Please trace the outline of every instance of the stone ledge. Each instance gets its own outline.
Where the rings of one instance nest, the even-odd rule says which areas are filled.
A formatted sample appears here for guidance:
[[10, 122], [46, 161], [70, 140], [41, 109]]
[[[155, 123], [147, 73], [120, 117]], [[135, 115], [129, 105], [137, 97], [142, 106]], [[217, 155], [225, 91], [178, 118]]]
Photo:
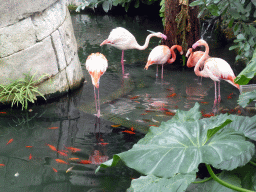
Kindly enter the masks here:
[[23, 20], [10, 26], [2, 28], [0, 28], [0, 58], [2, 58], [27, 48], [35, 44], [36, 42], [35, 29], [30, 17], [28, 18]]

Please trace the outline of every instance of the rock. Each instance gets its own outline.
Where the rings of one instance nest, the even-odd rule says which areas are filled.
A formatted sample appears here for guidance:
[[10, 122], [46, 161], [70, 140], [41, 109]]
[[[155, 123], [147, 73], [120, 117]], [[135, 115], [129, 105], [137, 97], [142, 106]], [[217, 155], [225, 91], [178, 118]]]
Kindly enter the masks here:
[[32, 17], [32, 21], [35, 27], [35, 29], [38, 42], [48, 36], [54, 31], [64, 22], [66, 15], [66, 8], [65, 4], [61, 1], [60, 1], [51, 6], [42, 12], [34, 14]]
[[28, 48], [30, 46], [34, 45], [36, 42], [35, 30], [32, 22], [30, 17], [28, 18], [23, 20], [19, 22], [9, 26], [8, 27], [0, 28], [0, 58], [5, 57], [12, 54], [24, 49]]
[[0, 80], [3, 85], [10, 84], [11, 80], [15, 80], [21, 78], [25, 78], [24, 73], [32, 75], [36, 74], [34, 79], [39, 79], [43, 74], [47, 74], [50, 76], [56, 75], [58, 72], [58, 67], [55, 53], [54, 52], [50, 36], [39, 43], [37, 43], [33, 46], [7, 57], [0, 59], [0, 69], [1, 73]]

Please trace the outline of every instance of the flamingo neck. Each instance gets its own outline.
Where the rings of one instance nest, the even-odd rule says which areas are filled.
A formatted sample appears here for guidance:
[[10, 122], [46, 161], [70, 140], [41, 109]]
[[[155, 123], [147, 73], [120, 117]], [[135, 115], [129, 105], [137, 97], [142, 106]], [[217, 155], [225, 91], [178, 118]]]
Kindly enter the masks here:
[[202, 71], [199, 70], [201, 64], [206, 58], [207, 57], [209, 56], [209, 47], [207, 43], [203, 43], [198, 46], [202, 45], [205, 46], [205, 51], [203, 55], [198, 61], [195, 66], [194, 71], [197, 76], [204, 76], [204, 73], [203, 75]]
[[170, 50], [172, 58], [167, 61], [169, 63], [173, 63], [176, 59], [176, 55], [174, 51], [175, 48], [176, 50], [178, 45], [175, 45], [171, 47]]
[[157, 36], [156, 34], [149, 34], [146, 38], [144, 45], [142, 46], [138, 44], [137, 43], [136, 49], [140, 50], [144, 50], [148, 47], [150, 39], [152, 38], [150, 37]]

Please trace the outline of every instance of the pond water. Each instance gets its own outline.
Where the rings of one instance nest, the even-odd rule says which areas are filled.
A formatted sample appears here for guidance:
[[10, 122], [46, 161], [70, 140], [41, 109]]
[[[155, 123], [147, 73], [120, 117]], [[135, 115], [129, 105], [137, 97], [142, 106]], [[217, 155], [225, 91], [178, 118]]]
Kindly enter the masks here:
[[[74, 30], [79, 48], [79, 56], [85, 77], [84, 85], [78, 90], [55, 101], [44, 104], [31, 106], [29, 112], [23, 112], [19, 109], [1, 109], [0, 114], [0, 191], [8, 192], [14, 191], [25, 192], [52, 191], [72, 191], [99, 191], [110, 192], [125, 191], [130, 185], [131, 179], [139, 177], [138, 173], [121, 165], [117, 168], [107, 169], [95, 174], [95, 170], [100, 163], [112, 158], [114, 154], [127, 150], [145, 134], [150, 126], [159, 126], [161, 122], [171, 119], [177, 110], [189, 110], [196, 102], [200, 103], [202, 112], [211, 116], [214, 97], [214, 83], [209, 79], [203, 79], [201, 84], [198, 84], [198, 79], [192, 70], [185, 67], [181, 68], [176, 66], [170, 67], [164, 71], [164, 81], [155, 78], [156, 66], [150, 66], [148, 70], [143, 70], [149, 53], [159, 42], [159, 38], [152, 38], [148, 47], [145, 51], [133, 50], [125, 51], [125, 71], [131, 75], [125, 79], [121, 77], [121, 51], [111, 46], [98, 46], [102, 41], [108, 37], [110, 31], [117, 26], [121, 26], [129, 30], [136, 38], [139, 44], [143, 45], [145, 39], [148, 34], [147, 30], [158, 31], [163, 31], [161, 21], [145, 16], [139, 16], [129, 17], [125, 15], [120, 16], [98, 15], [88, 15], [82, 14], [72, 16]], [[100, 123], [96, 123], [93, 89], [90, 77], [84, 66], [86, 57], [94, 52], [102, 52], [108, 60], [109, 66], [105, 74], [101, 77], [100, 84], [101, 114]], [[239, 90], [227, 83], [222, 81], [221, 86], [222, 101], [218, 112], [241, 113], [246, 113], [236, 109]], [[223, 58], [230, 63], [234, 63], [234, 54], [228, 51], [228, 47], [222, 48], [210, 49], [210, 55]], [[133, 127], [136, 134], [129, 134], [122, 131], [129, 130]], [[237, 66], [233, 66], [236, 75], [238, 73]]]

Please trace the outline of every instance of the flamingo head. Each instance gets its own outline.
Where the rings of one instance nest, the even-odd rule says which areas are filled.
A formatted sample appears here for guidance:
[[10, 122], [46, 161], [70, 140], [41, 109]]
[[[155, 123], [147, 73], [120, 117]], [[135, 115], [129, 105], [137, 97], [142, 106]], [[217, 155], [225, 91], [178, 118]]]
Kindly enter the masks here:
[[154, 64], [154, 61], [152, 61], [149, 59], [147, 63], [144, 68], [144, 69], [148, 70], [148, 67], [153, 64]]
[[101, 46], [107, 44], [112, 44], [112, 42], [107, 39], [103, 41], [100, 45]]
[[192, 52], [192, 48], [189, 48], [186, 54], [186, 57], [190, 57], [189, 56]]
[[167, 38], [167, 36], [160, 32], [156, 32], [148, 30], [147, 31], [149, 32], [153, 34], [155, 34], [153, 35], [159, 38], [163, 38], [165, 41]]
[[195, 49], [199, 46], [207, 44], [206, 41], [205, 41], [202, 39], [199, 40], [191, 46], [193, 47], [191, 48]]
[[183, 55], [183, 51], [181, 46], [178, 45], [177, 48], [178, 52], [179, 50], [180, 55]]

